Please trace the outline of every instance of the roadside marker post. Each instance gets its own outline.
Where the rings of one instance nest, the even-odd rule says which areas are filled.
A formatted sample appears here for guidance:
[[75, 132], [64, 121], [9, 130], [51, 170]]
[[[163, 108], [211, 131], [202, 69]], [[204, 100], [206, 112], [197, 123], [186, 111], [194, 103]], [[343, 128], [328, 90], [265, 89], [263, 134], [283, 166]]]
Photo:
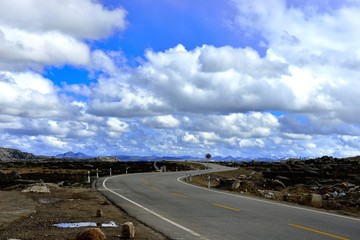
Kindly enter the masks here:
[[99, 171], [100, 170], [96, 169], [96, 177], [98, 180], [99, 176]]
[[112, 176], [112, 168], [110, 168], [109, 171], [109, 175]]
[[211, 177], [212, 176], [208, 175], [208, 188], [212, 187], [210, 185], [211, 181]]
[[90, 183], [91, 182], [90, 179], [90, 171], [88, 171], [87, 174], [87, 182]]

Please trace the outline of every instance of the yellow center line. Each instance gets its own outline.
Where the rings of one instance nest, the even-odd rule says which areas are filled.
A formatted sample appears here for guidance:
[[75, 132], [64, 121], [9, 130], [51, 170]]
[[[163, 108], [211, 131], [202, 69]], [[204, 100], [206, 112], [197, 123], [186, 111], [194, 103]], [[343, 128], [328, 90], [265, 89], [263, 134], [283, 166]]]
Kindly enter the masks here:
[[142, 181], [145, 186], [147, 186], [149, 183], [145, 180], [149, 177], [145, 177], [141, 179], [143, 180]]
[[334, 238], [342, 240], [350, 240], [350, 239], [342, 237], [335, 235], [329, 233], [314, 229], [310, 228], [295, 224], [289, 224], [289, 226], [290, 226], [301, 229], [317, 233], [323, 235]]
[[149, 187], [153, 190], [157, 190], [156, 191], [160, 189], [158, 188], [153, 186]]
[[239, 212], [240, 210], [236, 208], [230, 207], [225, 205], [214, 203], [211, 205], [218, 207], [223, 208], [234, 211]]
[[191, 197], [185, 195], [176, 193], [172, 193], [173, 195], [179, 197], [183, 198], [187, 198], [187, 199]]

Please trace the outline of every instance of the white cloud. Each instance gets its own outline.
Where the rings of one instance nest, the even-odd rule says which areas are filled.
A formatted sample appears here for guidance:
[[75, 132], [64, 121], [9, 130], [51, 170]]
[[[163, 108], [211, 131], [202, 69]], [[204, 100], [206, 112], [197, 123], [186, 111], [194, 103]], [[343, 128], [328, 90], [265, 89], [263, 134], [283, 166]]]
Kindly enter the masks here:
[[89, 104], [89, 112], [95, 115], [104, 116], [125, 117], [144, 116], [158, 114], [168, 108], [166, 104], [160, 99], [156, 97], [155, 93], [148, 90], [130, 85], [126, 83], [127, 79], [123, 80], [124, 76], [118, 78], [106, 79], [100, 79], [97, 85], [92, 88], [92, 98]]
[[109, 10], [94, 1], [88, 0], [50, 0], [28, 0], [25, 2], [21, 0], [2, 0], [0, 4], [0, 24], [11, 26], [12, 28], [23, 29], [30, 32], [48, 32], [53, 30], [57, 30], [63, 34], [73, 36], [77, 38], [94, 39], [98, 39], [106, 37], [115, 29], [124, 29], [126, 24], [125, 19], [126, 11], [120, 8]]
[[239, 144], [240, 148], [254, 148], [252, 147], [259, 148], [264, 148], [265, 144], [263, 140], [261, 139], [243, 139], [239, 141]]
[[228, 112], [238, 112], [253, 109], [278, 108], [285, 109], [292, 103], [286, 100], [293, 98], [292, 90], [288, 87], [275, 79], [288, 72], [287, 66], [278, 61], [272, 62], [260, 57], [254, 50], [228, 47], [217, 48], [205, 45], [190, 51], [186, 50], [180, 45], [172, 49], [162, 52], [155, 53], [151, 51], [146, 54], [148, 61], [139, 69], [139, 73], [136, 77], [136, 81], [147, 86], [159, 96], [164, 98], [174, 108], [181, 111], [198, 112], [202, 111], [211, 112], [215, 111]]
[[187, 132], [185, 132], [184, 137], [183, 135], [181, 140], [186, 143], [194, 144], [198, 144], [200, 141], [195, 137], [196, 136]]
[[55, 137], [51, 136], [44, 136], [40, 138], [43, 142], [44, 144], [49, 146], [50, 147], [54, 147], [60, 149], [65, 149], [67, 147], [67, 143]]
[[289, 65], [290, 75], [282, 77], [281, 82], [290, 88], [295, 96], [294, 106], [303, 112], [312, 111], [334, 110], [337, 117], [349, 121], [359, 122], [356, 112], [360, 112], [359, 107], [354, 106], [353, 101], [358, 93], [359, 85], [357, 78], [359, 71], [356, 67], [360, 61], [360, 44], [355, 40], [360, 38], [360, 29], [356, 20], [360, 12], [359, 4], [355, 1], [341, 1], [336, 3], [332, 1], [302, 1], [297, 3], [288, 1], [256, 1], [232, 0], [239, 12], [236, 22], [236, 26], [247, 30], [254, 30], [264, 38], [267, 44], [267, 54]]
[[116, 132], [124, 132], [128, 131], [128, 124], [116, 118], [109, 118], [106, 122], [107, 126], [109, 131]]
[[34, 33], [0, 26], [0, 69], [18, 70], [27, 69], [27, 67], [41, 68], [44, 65], [60, 65], [64, 64], [85, 65], [89, 63], [90, 55], [88, 46], [80, 41], [68, 36], [55, 31], [42, 33]]
[[49, 80], [42, 77], [41, 75], [29, 72], [22, 73], [0, 72], [0, 114], [25, 117], [29, 116], [34, 117], [47, 117], [64, 116], [68, 114], [70, 109], [66, 109], [57, 94], [53, 83]]
[[[15, 71], [24, 71], [30, 68], [40, 70], [47, 65], [52, 65], [59, 66], [67, 64], [84, 66], [91, 65], [90, 49], [88, 45], [84, 40], [90, 39], [94, 40], [108, 37], [111, 33], [117, 29], [124, 29], [125, 25], [125, 11], [120, 8], [111, 10], [105, 9], [102, 5], [90, 0], [54, 0], [50, 1], [44, 0], [30, 0], [25, 2], [20, 0], [5, 0], [0, 2], [0, 70]], [[95, 56], [100, 54], [95, 51]]]
[[164, 116], [159, 116], [148, 118], [144, 118], [142, 121], [144, 124], [150, 127], [157, 128], [175, 128], [179, 127], [180, 123], [180, 122], [178, 119], [171, 115], [162, 115]]

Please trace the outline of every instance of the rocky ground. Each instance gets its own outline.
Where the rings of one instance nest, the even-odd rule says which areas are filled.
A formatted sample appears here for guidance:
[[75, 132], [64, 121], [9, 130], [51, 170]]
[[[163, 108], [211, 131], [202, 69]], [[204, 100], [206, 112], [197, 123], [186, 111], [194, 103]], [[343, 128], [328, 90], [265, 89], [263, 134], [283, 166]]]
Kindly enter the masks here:
[[[21, 161], [19, 162], [4, 162], [0, 163], [0, 190], [3, 194], [12, 191], [16, 191], [21, 192], [33, 200], [36, 205], [36, 212], [30, 215], [17, 220], [14, 222], [0, 225], [0, 239], [43, 240], [47, 239], [58, 240], [67, 240], [74, 239], [81, 230], [80, 228], [57, 228], [53, 224], [64, 223], [89, 222], [97, 224], [108, 223], [112, 221], [116, 223], [119, 227], [100, 227], [105, 234], [107, 239], [124, 239], [121, 234], [121, 224], [129, 221], [134, 223], [136, 232], [135, 239], [167, 239], [167, 238], [142, 224], [111, 204], [87, 182], [88, 170], [91, 174], [91, 182], [96, 178], [96, 172], [101, 176], [109, 175], [110, 167], [113, 174], [121, 174], [137, 172], [154, 171], [155, 167], [153, 162], [93, 162], [89, 163], [85, 162], [35, 162]], [[166, 164], [167, 171], [185, 170], [192, 169], [191, 165], [184, 163], [159, 162], [155, 164], [159, 168]], [[99, 209], [103, 211], [103, 217], [96, 216]], [[35, 192], [41, 189], [40, 193]]]
[[[65, 223], [91, 222], [97, 224], [101, 224], [115, 222], [118, 227], [99, 227], [105, 233], [106, 239], [123, 239], [121, 233], [121, 224], [128, 222], [133, 222], [135, 226], [136, 236], [134, 239], [147, 239], [151, 240], [160, 239], [167, 239], [167, 238], [142, 224], [135, 219], [130, 217], [124, 212], [107, 202], [105, 198], [96, 191], [90, 188], [78, 187], [74, 188], [68, 187], [58, 187], [54, 185], [49, 187], [50, 193], [25, 193], [37, 203], [36, 212], [24, 218], [19, 219], [11, 223], [0, 226], [0, 239], [42, 240], [67, 240], [74, 239], [85, 228], [59, 228], [54, 226], [54, 224]], [[103, 217], [97, 217], [97, 210], [102, 209]]]
[[[242, 162], [234, 163], [225, 162], [221, 164], [240, 168], [235, 171], [211, 174], [211, 180], [212, 187], [275, 200], [284, 201], [335, 211], [343, 214], [360, 216], [360, 157], [340, 159], [325, 156], [321, 158], [307, 160], [291, 159], [279, 162]], [[207, 185], [207, 176], [193, 177], [193, 181], [205, 186]]]
[[[90, 172], [92, 182], [98, 173], [99, 177], [111, 174], [119, 174], [154, 171], [166, 167], [167, 171], [197, 169], [198, 167], [186, 162], [181, 163], [169, 162], [138, 162], [111, 162], [103, 161], [99, 162], [75, 161], [12, 161], [0, 162], [0, 191], [4, 192], [13, 191], [22, 191], [32, 186], [47, 187], [50, 191], [46, 193], [36, 193], [32, 192], [22, 193], [35, 201], [37, 211], [31, 215], [7, 224], [0, 225], [0, 239], [60, 239], [74, 239], [80, 230], [79, 228], [56, 228], [54, 224], [68, 222], [92, 222], [100, 224], [113, 221], [120, 226], [113, 228], [101, 228], [106, 235], [107, 239], [121, 239], [121, 224], [128, 221], [134, 222], [136, 230], [136, 239], [166, 239], [165, 237], [142, 224], [111, 204], [107, 203], [105, 198], [93, 189], [87, 181]], [[238, 167], [238, 170], [211, 174], [211, 185], [216, 188], [275, 200], [284, 201], [335, 211], [344, 214], [360, 217], [360, 158], [335, 159], [329, 156], [316, 159], [306, 160], [291, 159], [279, 162], [226, 162], [220, 163], [227, 166]], [[207, 175], [193, 177], [193, 182], [207, 187]], [[96, 213], [100, 208], [104, 212], [102, 217], [96, 217]]]

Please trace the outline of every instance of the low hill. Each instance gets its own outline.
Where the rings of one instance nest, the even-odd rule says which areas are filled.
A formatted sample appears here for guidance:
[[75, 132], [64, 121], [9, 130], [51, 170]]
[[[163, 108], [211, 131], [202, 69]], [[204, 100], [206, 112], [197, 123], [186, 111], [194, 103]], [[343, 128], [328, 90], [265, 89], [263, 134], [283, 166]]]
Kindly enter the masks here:
[[29, 153], [20, 151], [20, 150], [8, 148], [1, 148], [0, 146], [0, 162], [8, 162], [20, 160], [26, 161], [30, 160], [34, 160], [37, 159], [36, 155]]
[[57, 155], [56, 157], [50, 156], [40, 156], [18, 150], [17, 149], [5, 148], [0, 147], [0, 162], [21, 162], [28, 161], [51, 162], [118, 162], [119, 160], [118, 158], [114, 157], [101, 156], [97, 157], [91, 157], [81, 153], [66, 153], [63, 155]]

